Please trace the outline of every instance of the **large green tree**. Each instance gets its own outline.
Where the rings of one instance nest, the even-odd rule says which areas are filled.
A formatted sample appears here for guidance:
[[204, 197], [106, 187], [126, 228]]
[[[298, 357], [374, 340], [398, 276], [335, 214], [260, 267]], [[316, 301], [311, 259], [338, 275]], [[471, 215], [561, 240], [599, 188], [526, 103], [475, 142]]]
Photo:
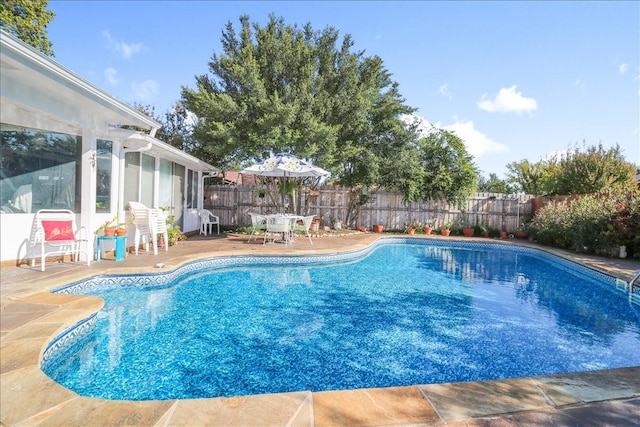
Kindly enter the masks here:
[[507, 181], [517, 188], [517, 190], [526, 194], [539, 195], [547, 194], [550, 171], [545, 162], [531, 163], [529, 160], [525, 159], [517, 162], [512, 162], [507, 165]]
[[424, 170], [422, 175], [421, 192], [416, 195], [415, 200], [422, 200], [443, 198], [448, 201], [461, 205], [477, 189], [477, 173], [472, 157], [467, 151], [463, 141], [453, 133], [445, 130], [439, 130], [432, 133], [427, 137], [420, 141], [421, 161], [420, 163]]
[[483, 175], [479, 174], [478, 177], [478, 186], [477, 190], [482, 192], [509, 194], [517, 192], [517, 188], [505, 180], [500, 178], [494, 173], [490, 173], [488, 178]]
[[196, 154], [215, 165], [222, 167], [234, 166], [265, 159], [272, 152], [290, 152], [301, 157], [316, 160], [322, 151], [330, 153], [335, 150], [336, 128], [322, 119], [330, 105], [326, 92], [326, 84], [318, 69], [321, 59], [316, 45], [320, 37], [330, 37], [331, 29], [319, 36], [312, 31], [309, 24], [303, 30], [285, 25], [283, 20], [272, 16], [264, 28], [250, 24], [248, 16], [241, 16], [241, 34], [237, 34], [229, 22], [222, 38], [223, 54], [214, 54], [209, 65], [211, 75], [196, 76], [196, 90], [182, 88], [184, 105], [200, 119], [194, 129], [194, 136], [200, 143]]
[[48, 56], [55, 56], [52, 48], [52, 44], [47, 37], [46, 29], [51, 20], [55, 17], [55, 13], [47, 9], [48, 4], [48, 0], [3, 0], [0, 4], [0, 28], [10, 33]]
[[250, 23], [248, 16], [241, 16], [239, 34], [229, 22], [222, 36], [222, 53], [214, 54], [209, 65], [210, 75], [196, 76], [196, 89], [183, 88], [183, 102], [198, 118], [193, 137], [200, 142], [195, 154], [220, 167], [234, 167], [261, 160], [276, 152], [289, 152], [330, 170], [334, 181], [351, 188], [366, 186], [384, 185], [383, 178], [395, 162], [394, 148], [401, 146], [406, 142], [406, 128], [398, 116], [411, 112], [411, 108], [404, 105], [397, 84], [393, 82], [380, 57], [365, 57], [363, 52], [352, 52], [353, 42], [348, 35], [339, 41], [339, 33], [330, 27], [318, 32], [307, 23], [303, 28], [286, 25], [283, 19], [272, 16], [264, 27]]
[[192, 153], [197, 150], [198, 145], [193, 138], [192, 129], [193, 125], [188, 111], [180, 101], [173, 103], [172, 108], [168, 110], [162, 115], [156, 113], [155, 108], [151, 105], [142, 105], [134, 102], [134, 108], [160, 123], [162, 125], [154, 137], [173, 146], [185, 152]]
[[[381, 58], [353, 50], [354, 43], [349, 35], [340, 38], [339, 32], [330, 27], [315, 32], [309, 23], [301, 28], [285, 24], [283, 19], [271, 15], [266, 25], [250, 24], [248, 16], [241, 16], [239, 32], [229, 22], [222, 34], [222, 52], [214, 54], [209, 64], [209, 74], [196, 76], [196, 89], [182, 88], [182, 103], [198, 118], [193, 133], [195, 143], [192, 153], [221, 168], [234, 168], [265, 159], [272, 153], [290, 152], [330, 171], [332, 181], [351, 190], [346, 223], [353, 223], [361, 205], [367, 202], [368, 189], [385, 188], [400, 190], [407, 201], [436, 194], [459, 201], [459, 189], [467, 190], [466, 173], [461, 173], [448, 181], [453, 188], [445, 188], [446, 182], [439, 182], [438, 190], [432, 190], [434, 183], [422, 177], [431, 172], [424, 169], [436, 165], [425, 160], [430, 156], [425, 150], [444, 148], [420, 143], [415, 125], [405, 123], [402, 117], [413, 112], [400, 94], [399, 85], [393, 81]], [[467, 169], [468, 156], [458, 150], [458, 139], [444, 133], [448, 148], [455, 147], [446, 160], [458, 162], [447, 166], [452, 173]], [[442, 155], [434, 151], [433, 157]]]

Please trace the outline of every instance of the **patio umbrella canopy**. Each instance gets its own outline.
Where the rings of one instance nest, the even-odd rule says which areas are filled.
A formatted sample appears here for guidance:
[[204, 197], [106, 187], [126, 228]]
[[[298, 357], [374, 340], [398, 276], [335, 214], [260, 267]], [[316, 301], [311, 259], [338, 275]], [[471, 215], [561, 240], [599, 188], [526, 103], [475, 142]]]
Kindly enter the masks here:
[[302, 177], [317, 177], [326, 176], [331, 173], [319, 167], [315, 166], [288, 153], [279, 153], [269, 158], [263, 162], [253, 165], [241, 171], [242, 174], [249, 174], [274, 177], [291, 177], [295, 178]]

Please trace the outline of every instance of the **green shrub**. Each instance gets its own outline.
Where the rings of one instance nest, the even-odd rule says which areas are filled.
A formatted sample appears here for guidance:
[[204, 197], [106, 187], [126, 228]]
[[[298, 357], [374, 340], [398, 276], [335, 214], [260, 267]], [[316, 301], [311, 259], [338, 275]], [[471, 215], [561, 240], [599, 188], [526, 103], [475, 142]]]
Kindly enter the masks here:
[[242, 226], [240, 227], [236, 227], [234, 230], [235, 233], [243, 234], [247, 234], [249, 235], [253, 233], [254, 229], [253, 227], [249, 226]]
[[169, 241], [169, 246], [171, 246], [176, 245], [178, 241], [183, 241], [187, 239], [187, 237], [183, 232], [182, 234], [181, 228], [177, 225], [173, 225], [167, 228], [167, 233]]
[[551, 204], [539, 210], [529, 226], [529, 230], [533, 239], [540, 243], [561, 248], [568, 248], [570, 244], [568, 233], [571, 226], [570, 221], [570, 210], [569, 205], [565, 202], [555, 204]]
[[631, 256], [640, 257], [640, 239], [639, 235], [640, 221], [640, 205], [637, 191], [632, 192], [619, 193], [604, 192], [584, 196], [569, 202], [562, 202], [549, 205], [537, 212], [530, 225], [529, 230], [534, 240], [540, 243], [581, 252], [600, 254], [611, 254], [620, 246], [625, 245]]

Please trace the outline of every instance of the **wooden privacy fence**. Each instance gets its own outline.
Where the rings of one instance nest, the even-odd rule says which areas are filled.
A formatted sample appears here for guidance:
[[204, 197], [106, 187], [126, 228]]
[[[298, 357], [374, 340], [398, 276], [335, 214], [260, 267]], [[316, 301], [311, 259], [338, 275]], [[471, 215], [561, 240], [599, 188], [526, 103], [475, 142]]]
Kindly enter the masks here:
[[[343, 224], [350, 227], [363, 226], [370, 229], [373, 224], [382, 224], [387, 229], [405, 229], [411, 222], [430, 223], [437, 228], [446, 223], [472, 227], [484, 224], [493, 229], [504, 229], [510, 232], [516, 231], [520, 225], [531, 220], [531, 195], [509, 195], [497, 193], [477, 193], [468, 199], [462, 209], [442, 201], [434, 201], [405, 203], [399, 193], [387, 191], [370, 191], [368, 203], [360, 207], [359, 215], [355, 224]], [[279, 207], [270, 203], [268, 197], [259, 197], [255, 191], [256, 187], [219, 185], [210, 185], [205, 188], [205, 196], [204, 207], [211, 210], [220, 217], [221, 224], [234, 227], [251, 225], [249, 213], [253, 212], [265, 214], [278, 212]], [[345, 221], [349, 204], [349, 190], [339, 187], [327, 186], [318, 188], [309, 199], [308, 211], [302, 197], [301, 212], [307, 212], [320, 218], [323, 225], [331, 225], [334, 220]]]

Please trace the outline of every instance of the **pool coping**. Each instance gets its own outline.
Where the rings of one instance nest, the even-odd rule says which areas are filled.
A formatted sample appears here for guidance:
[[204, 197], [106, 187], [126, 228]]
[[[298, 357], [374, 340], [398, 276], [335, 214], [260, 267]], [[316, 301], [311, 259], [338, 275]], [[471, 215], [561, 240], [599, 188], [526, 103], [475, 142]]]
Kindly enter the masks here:
[[394, 424], [398, 425], [435, 424], [482, 418], [507, 417], [513, 420], [534, 414], [547, 417], [576, 417], [580, 409], [601, 405], [623, 406], [622, 414], [631, 414], [640, 407], [640, 367], [621, 368], [617, 369], [504, 380], [320, 392], [301, 392], [222, 398], [130, 402], [81, 397], [51, 380], [39, 368], [45, 348], [57, 334], [97, 312], [104, 305], [100, 297], [54, 294], [49, 292], [55, 285], [43, 283], [30, 292], [3, 297], [2, 323], [1, 392], [1, 422], [6, 425], [62, 424], [67, 425], [260, 425], [373, 425]]

